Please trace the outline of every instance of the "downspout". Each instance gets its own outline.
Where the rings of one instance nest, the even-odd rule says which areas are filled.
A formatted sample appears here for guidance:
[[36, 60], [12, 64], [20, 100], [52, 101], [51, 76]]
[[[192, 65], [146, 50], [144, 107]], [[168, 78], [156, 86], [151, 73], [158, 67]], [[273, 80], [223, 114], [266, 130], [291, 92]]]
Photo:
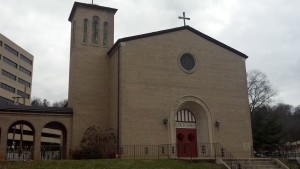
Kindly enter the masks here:
[[119, 43], [118, 48], [118, 57], [117, 61], [118, 66], [117, 71], [117, 154], [120, 155], [120, 46], [121, 46]]

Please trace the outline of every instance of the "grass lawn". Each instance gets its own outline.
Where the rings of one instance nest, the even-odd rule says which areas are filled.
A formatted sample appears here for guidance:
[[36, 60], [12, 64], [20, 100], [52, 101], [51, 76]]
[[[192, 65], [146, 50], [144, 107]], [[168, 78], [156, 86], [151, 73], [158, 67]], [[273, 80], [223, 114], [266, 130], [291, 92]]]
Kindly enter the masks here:
[[0, 161], [0, 169], [225, 169], [225, 167], [219, 165], [208, 163], [191, 163], [183, 161], [165, 159], [165, 160], [125, 160], [118, 160], [112, 159], [108, 160], [106, 159], [104, 160], [72, 160], [50, 161]]

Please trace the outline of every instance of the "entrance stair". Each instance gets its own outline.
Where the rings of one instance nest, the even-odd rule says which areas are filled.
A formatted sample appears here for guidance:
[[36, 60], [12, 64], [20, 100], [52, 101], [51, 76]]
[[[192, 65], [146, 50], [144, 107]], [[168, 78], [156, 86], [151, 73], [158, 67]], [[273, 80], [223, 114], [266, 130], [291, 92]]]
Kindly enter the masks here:
[[224, 159], [223, 160], [226, 165], [225, 166], [230, 169], [289, 169], [287, 166], [277, 159], [263, 158], [265, 159], [237, 159], [233, 161]]

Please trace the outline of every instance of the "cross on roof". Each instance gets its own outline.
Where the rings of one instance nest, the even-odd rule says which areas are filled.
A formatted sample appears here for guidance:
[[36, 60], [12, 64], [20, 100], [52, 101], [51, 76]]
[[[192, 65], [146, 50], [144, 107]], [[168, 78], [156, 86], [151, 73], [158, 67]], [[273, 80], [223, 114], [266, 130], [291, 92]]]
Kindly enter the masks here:
[[186, 26], [185, 20], [191, 20], [189, 19], [191, 18], [186, 18], [185, 16], [185, 12], [183, 12], [183, 17], [180, 16], [177, 18], [182, 19], [184, 20], [184, 26]]

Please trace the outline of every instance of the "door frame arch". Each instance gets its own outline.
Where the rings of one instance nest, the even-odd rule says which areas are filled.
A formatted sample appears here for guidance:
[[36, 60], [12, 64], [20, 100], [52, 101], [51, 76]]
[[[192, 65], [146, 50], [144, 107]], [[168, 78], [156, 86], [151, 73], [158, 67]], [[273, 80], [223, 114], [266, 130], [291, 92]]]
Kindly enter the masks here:
[[176, 127], [175, 116], [179, 110], [184, 109], [188, 109], [184, 106], [194, 106], [195, 108], [200, 110], [200, 112], [189, 109], [194, 115], [196, 119], [196, 123], [198, 141], [202, 141], [199, 139], [200, 135], [198, 133], [202, 131], [199, 128], [202, 126], [199, 126], [201, 122], [200, 120], [201, 116], [206, 118], [206, 122], [205, 127], [207, 127], [207, 135], [206, 142], [208, 143], [212, 143], [214, 142], [213, 133], [213, 128], [212, 115], [209, 109], [209, 108], [205, 102], [199, 98], [195, 96], [184, 96], [175, 101], [175, 102], [172, 107], [169, 118], [169, 133], [170, 131], [169, 138], [169, 144], [176, 144]]

